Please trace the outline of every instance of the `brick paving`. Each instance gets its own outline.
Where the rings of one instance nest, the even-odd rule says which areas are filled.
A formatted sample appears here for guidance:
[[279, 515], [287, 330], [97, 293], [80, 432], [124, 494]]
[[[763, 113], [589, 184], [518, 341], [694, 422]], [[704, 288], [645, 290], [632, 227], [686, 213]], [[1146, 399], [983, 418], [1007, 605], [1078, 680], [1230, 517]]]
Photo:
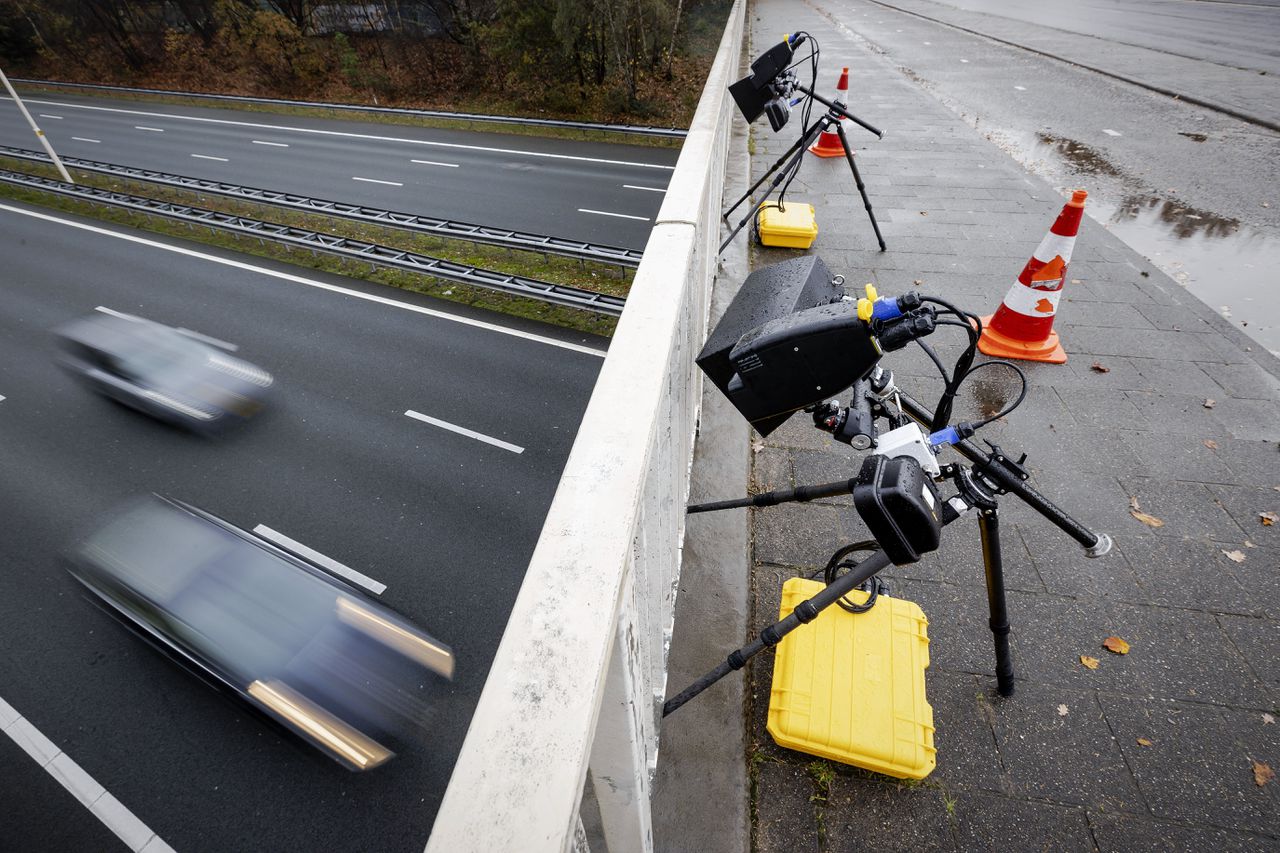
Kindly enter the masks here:
[[[1262, 526], [1258, 512], [1280, 510], [1280, 362], [1232, 328], [1151, 264], [1086, 217], [1056, 324], [1071, 360], [1064, 366], [1026, 365], [1031, 391], [1021, 409], [979, 435], [1028, 455], [1034, 485], [1080, 521], [1115, 538], [1111, 556], [1089, 561], [1075, 543], [1012, 496], [1000, 504], [1018, 691], [1010, 699], [997, 696], [976, 520], [969, 517], [946, 528], [941, 550], [887, 575], [893, 594], [918, 602], [930, 619], [931, 661], [927, 684], [937, 727], [938, 769], [923, 782], [908, 784], [777, 747], [764, 730], [773, 657], [761, 654], [748, 669], [747, 761], [752, 782], [752, 847], [762, 853], [820, 850], [1254, 850], [1280, 847], [1280, 782], [1256, 786], [1252, 761], [1280, 768], [1280, 667], [1280, 525]], [[1065, 201], [825, 16], [820, 4], [757, 0], [749, 14], [756, 53], [785, 33], [804, 29], [822, 40], [824, 74], [851, 65], [855, 113], [890, 132], [882, 142], [852, 130], [863, 175], [890, 250], [880, 254], [844, 161], [807, 158], [789, 197], [816, 204], [821, 233], [812, 250], [854, 287], [870, 280], [888, 295], [915, 288], [985, 313], [993, 310]], [[752, 633], [776, 617], [781, 581], [817, 570], [839, 544], [867, 537], [848, 498], [753, 511]], [[797, 417], [765, 440], [752, 459], [754, 488], [764, 490], [853, 476], [860, 459]], [[903, 388], [931, 402], [942, 386], [930, 361], [914, 346], [885, 358]], [[753, 173], [758, 176], [796, 137], [799, 116], [779, 135], [762, 121], [754, 127]], [[930, 339], [947, 362], [958, 354], [960, 341], [942, 332]], [[1165, 525], [1153, 530], [1129, 515], [1131, 498]], [[1113, 634], [1132, 644], [1128, 656], [1109, 655], [1099, 644]], [[753, 267], [795, 256], [795, 251], [757, 249]], [[1080, 666], [1080, 654], [1102, 659], [1096, 672]], [[1001, 391], [974, 378], [979, 397]]]

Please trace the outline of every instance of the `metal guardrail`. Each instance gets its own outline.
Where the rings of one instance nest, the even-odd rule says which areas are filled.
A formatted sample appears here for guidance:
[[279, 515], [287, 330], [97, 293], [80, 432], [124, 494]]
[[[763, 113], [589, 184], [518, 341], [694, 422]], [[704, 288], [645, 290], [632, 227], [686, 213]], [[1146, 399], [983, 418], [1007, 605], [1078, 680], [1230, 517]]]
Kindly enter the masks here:
[[426, 853], [520, 850], [541, 853], [585, 849], [580, 809], [588, 774], [598, 804], [605, 844], [611, 853], [647, 853], [654, 849], [651, 798], [682, 549], [684, 522], [702, 384], [694, 359], [706, 335], [712, 283], [717, 272], [722, 194], [734, 111], [727, 90], [740, 66], [746, 0], [736, 1], [668, 191], [519, 592], [434, 825]]
[[[524, 250], [530, 250], [627, 267], [638, 267], [642, 251], [625, 248], [473, 224], [328, 200], [307, 196], [191, 177], [105, 162], [63, 157], [63, 163], [82, 170], [323, 214], [431, 235]], [[0, 145], [0, 156], [46, 163], [52, 162], [44, 152]]]
[[41, 86], [55, 86], [197, 99], [298, 107], [369, 113], [381, 113], [440, 119], [598, 131], [683, 139], [688, 131], [678, 128], [661, 128], [639, 125], [624, 125], [512, 116], [504, 116], [432, 110], [264, 98], [260, 97], [190, 92], [23, 78], [11, 78], [12, 82]]
[[102, 204], [110, 205], [222, 230], [403, 270], [425, 274], [433, 277], [560, 305], [589, 310], [612, 316], [619, 316], [626, 302], [623, 298], [533, 279], [484, 269], [390, 247], [230, 214], [92, 187], [70, 184], [57, 180], [0, 169], [0, 181]]

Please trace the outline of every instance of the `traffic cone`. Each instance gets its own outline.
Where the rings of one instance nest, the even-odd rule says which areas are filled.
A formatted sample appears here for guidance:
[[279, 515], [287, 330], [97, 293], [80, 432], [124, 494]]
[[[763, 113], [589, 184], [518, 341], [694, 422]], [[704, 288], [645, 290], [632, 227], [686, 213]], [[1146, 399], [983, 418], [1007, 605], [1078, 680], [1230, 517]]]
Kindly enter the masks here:
[[[845, 152], [837, 132], [833, 131], [822, 131], [817, 142], [807, 150], [820, 157], [828, 158], [833, 157], [843, 157]], [[847, 108], [847, 94], [849, 86], [848, 75], [848, 68], [844, 66], [836, 87], [836, 94], [833, 101], [843, 108]]]
[[1087, 192], [1076, 189], [995, 313], [982, 318], [983, 330], [977, 347], [984, 353], [992, 356], [1059, 364], [1067, 362], [1067, 356], [1052, 326], [1081, 219]]

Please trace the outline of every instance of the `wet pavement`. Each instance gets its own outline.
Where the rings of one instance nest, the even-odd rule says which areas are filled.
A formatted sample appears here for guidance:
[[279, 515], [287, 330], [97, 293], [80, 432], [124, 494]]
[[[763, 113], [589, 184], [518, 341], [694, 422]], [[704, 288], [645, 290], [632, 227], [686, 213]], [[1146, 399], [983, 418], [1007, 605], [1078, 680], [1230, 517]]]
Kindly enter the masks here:
[[[1061, 191], [1089, 169], [1091, 195], [1056, 324], [1070, 359], [1066, 365], [1023, 364], [1030, 386], [1025, 404], [980, 432], [1015, 455], [1026, 450], [1032, 484], [1086, 526], [1114, 537], [1114, 551], [1096, 561], [1016, 498], [1000, 499], [1017, 692], [997, 695], [977, 523], [969, 516], [946, 529], [939, 551], [885, 572], [893, 595], [919, 603], [929, 620], [928, 698], [936, 727], [937, 767], [924, 781], [897, 780], [780, 747], [766, 733], [774, 657], [753, 657], [745, 674], [752, 849], [758, 853], [865, 850], [1261, 850], [1280, 844], [1280, 787], [1266, 775], [1280, 764], [1280, 671], [1277, 667], [1280, 526], [1266, 520], [1280, 505], [1280, 362], [1247, 336], [1239, 307], [1229, 321], [1119, 237], [1126, 226], [1165, 236], [1177, 246], [1226, 245], [1243, 258], [1253, 233], [1274, 234], [1274, 208], [1245, 205], [1275, 187], [1272, 168], [1244, 144], [1237, 164], [1191, 161], [1178, 152], [1203, 150], [1217, 134], [1245, 136], [1216, 113], [1199, 124], [1172, 123], [1167, 140], [1144, 151], [1122, 109], [1088, 117], [1092, 129], [1018, 118], [1017, 100], [1038, 85], [1031, 59], [1021, 78], [988, 79], [989, 98], [1025, 140], [991, 145], [992, 117], [941, 99], [929, 67], [913, 65], [840, 23], [883, 8], [865, 0], [758, 0], [753, 7], [753, 56], [784, 31], [808, 30], [823, 42], [823, 73], [847, 63], [855, 70], [855, 114], [890, 131], [883, 141], [857, 139], [857, 157], [889, 250], [879, 251], [844, 163], [806, 159], [789, 198], [815, 204], [820, 231], [811, 250], [855, 286], [870, 280], [886, 295], [915, 290], [944, 295], [967, 309], [992, 310], [1063, 205]], [[868, 536], [847, 496], [751, 511], [751, 637], [777, 618], [781, 583], [792, 576], [816, 576], [836, 546]], [[853, 477], [862, 458], [796, 417], [768, 437], [751, 436], [753, 492]], [[930, 360], [913, 347], [885, 356], [901, 387], [931, 403], [941, 386]], [[956, 419], [995, 411], [1012, 385], [992, 369], [965, 384]], [[1066, 89], [1024, 98], [1028, 113], [1045, 107], [1044, 96], [1086, 105], [1112, 98], [1108, 82], [1080, 77]], [[756, 126], [753, 178], [768, 168], [800, 131]], [[793, 250], [755, 249], [755, 268], [797, 255]], [[935, 47], [942, 38], [936, 30], [907, 32], [919, 48]], [[929, 340], [950, 361], [959, 342], [939, 332]], [[1127, 655], [1104, 650], [1105, 637], [1128, 640]], [[1143, 96], [1121, 93], [1137, 121]], [[1200, 143], [1176, 131], [1206, 134]]]
[[[1280, 351], [1280, 207], [1280, 133], [1042, 56], [873, 3], [837, 0], [823, 5], [845, 28], [1029, 170], [1061, 190], [1079, 186], [1090, 190], [1088, 213], [1231, 322], [1272, 351]], [[1274, 30], [1270, 44], [1280, 43], [1280, 8], [1256, 9], [1260, 28]], [[874, 91], [864, 91], [855, 65], [850, 99], [854, 112]], [[1196, 90], [1200, 83], [1190, 75], [1184, 80], [1165, 80], [1170, 87]], [[944, 5], [913, 2], [909, 8], [936, 11]], [[1053, 40], [1053, 31], [1046, 29], [1040, 43]], [[1274, 84], [1276, 102], [1280, 105], [1280, 84]], [[1210, 65], [1183, 61], [1186, 67]]]

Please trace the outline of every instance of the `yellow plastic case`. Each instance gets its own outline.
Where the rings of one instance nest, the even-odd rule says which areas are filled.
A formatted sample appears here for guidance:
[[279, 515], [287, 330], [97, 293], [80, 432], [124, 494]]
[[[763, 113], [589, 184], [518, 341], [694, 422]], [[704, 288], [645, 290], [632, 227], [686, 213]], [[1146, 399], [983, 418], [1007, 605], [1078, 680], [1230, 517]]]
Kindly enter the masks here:
[[776, 202], [766, 201], [761, 204], [757, 211], [757, 231], [762, 245], [769, 246], [807, 249], [811, 246], [818, 233], [815, 211], [813, 205], [794, 202], [786, 204], [785, 210], [780, 210]]
[[[767, 728], [778, 745], [899, 778], [924, 779], [935, 767], [933, 711], [926, 699], [924, 674], [929, 662], [927, 620], [920, 607], [913, 602], [881, 595], [870, 611], [852, 615], [835, 604], [820, 613], [816, 619], [785, 636], [776, 651]], [[785, 618], [800, 603], [823, 589], [823, 583], [794, 577], [783, 585], [780, 618]], [[865, 601], [867, 593], [857, 590], [848, 596], [852, 602]]]

